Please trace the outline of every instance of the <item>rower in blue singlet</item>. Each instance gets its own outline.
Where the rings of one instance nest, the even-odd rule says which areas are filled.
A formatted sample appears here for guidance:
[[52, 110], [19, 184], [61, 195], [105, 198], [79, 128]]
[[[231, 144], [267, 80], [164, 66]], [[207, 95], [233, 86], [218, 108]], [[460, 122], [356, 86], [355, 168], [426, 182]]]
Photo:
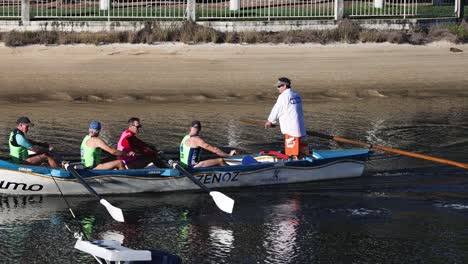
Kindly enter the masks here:
[[[180, 161], [182, 166], [190, 168], [218, 166], [223, 166], [227, 165], [223, 159], [224, 158], [229, 157], [235, 155], [237, 151], [233, 150], [228, 154], [222, 151], [219, 148], [212, 146], [203, 140], [199, 134], [201, 127], [201, 122], [196, 120], [191, 123], [191, 126], [189, 134], [185, 136], [181, 142], [180, 147]], [[208, 160], [200, 161], [200, 154], [202, 148], [207, 150], [220, 156], [223, 158], [218, 158]]]

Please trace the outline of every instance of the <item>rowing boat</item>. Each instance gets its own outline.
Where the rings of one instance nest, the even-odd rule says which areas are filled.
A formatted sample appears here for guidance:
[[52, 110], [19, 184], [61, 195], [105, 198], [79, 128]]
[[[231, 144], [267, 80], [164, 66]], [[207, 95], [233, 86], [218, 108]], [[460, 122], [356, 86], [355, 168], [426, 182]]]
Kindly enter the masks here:
[[[302, 160], [282, 160], [267, 154], [252, 155], [256, 162], [248, 164], [241, 164], [246, 156], [236, 156], [226, 160], [231, 166], [190, 169], [190, 172], [202, 183], [211, 188], [239, 187], [284, 184], [356, 177], [362, 176], [365, 166], [365, 162], [368, 158], [369, 149], [348, 149], [346, 150], [320, 150], [314, 151], [313, 155]], [[80, 169], [76, 170], [97, 193], [104, 194], [116, 194], [133, 193], [178, 191], [199, 189], [199, 187], [178, 170], [173, 168], [152, 168], [125, 170], [88, 170]], [[12, 163], [6, 160], [0, 160], [0, 193], [11, 195], [29, 195], [33, 194], [48, 195], [60, 195], [57, 184], [65, 195], [89, 195], [88, 190], [72, 175], [66, 169], [21, 165]]]

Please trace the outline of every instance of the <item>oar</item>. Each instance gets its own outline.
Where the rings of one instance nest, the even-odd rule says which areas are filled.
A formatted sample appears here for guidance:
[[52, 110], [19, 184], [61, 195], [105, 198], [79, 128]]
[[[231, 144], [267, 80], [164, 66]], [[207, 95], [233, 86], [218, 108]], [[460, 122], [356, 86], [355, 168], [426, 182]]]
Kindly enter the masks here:
[[114, 206], [104, 199], [86, 182], [74, 168], [67, 163], [67, 164], [64, 165], [65, 169], [71, 173], [74, 177], [78, 179], [78, 180], [90, 193], [94, 195], [107, 210], [112, 217], [117, 221], [122, 222], [124, 222], [124, 218], [122, 210], [119, 208]]
[[[262, 126], [267, 122], [260, 120], [245, 118], [240, 118], [239, 121], [249, 124], [256, 125], [262, 125]], [[273, 127], [276, 127], [276, 124], [273, 124]]]
[[307, 131], [307, 135], [319, 137], [339, 142], [352, 144], [380, 150], [387, 152], [398, 154], [431, 161], [443, 164], [455, 166], [466, 169], [468, 169], [468, 164], [449, 160], [435, 157], [416, 153], [397, 149], [376, 145], [367, 143], [334, 136], [312, 131]]
[[178, 164], [175, 162], [170, 162], [169, 164], [180, 171], [193, 182], [198, 185], [201, 189], [209, 193], [212, 197], [218, 208], [227, 213], [231, 214], [233, 210], [234, 203], [233, 199], [220, 192], [216, 191], [211, 191], [208, 187], [203, 184], [190, 173]]
[[[168, 163], [170, 167], [172, 167], [180, 171], [181, 172], [193, 182], [201, 188], [201, 189], [210, 194], [218, 208], [223, 211], [230, 214], [232, 213], [234, 205], [234, 200], [231, 198], [222, 193], [217, 191], [213, 191], [203, 184], [194, 176], [189, 172], [177, 163], [170, 160]], [[159, 153], [160, 157], [164, 160], [166, 160], [163, 154]]]
[[[444, 159], [415, 153], [397, 149], [361, 142], [339, 137], [312, 131], [307, 131], [307, 135], [311, 136], [315, 136], [339, 142], [347, 143], [357, 145], [364, 146], [364, 147], [376, 149], [388, 152], [422, 159], [440, 163], [448, 165], [456, 166], [461, 168], [468, 169], [468, 164]], [[240, 121], [245, 123], [257, 125], [263, 125], [264, 121], [245, 118], [241, 118]]]

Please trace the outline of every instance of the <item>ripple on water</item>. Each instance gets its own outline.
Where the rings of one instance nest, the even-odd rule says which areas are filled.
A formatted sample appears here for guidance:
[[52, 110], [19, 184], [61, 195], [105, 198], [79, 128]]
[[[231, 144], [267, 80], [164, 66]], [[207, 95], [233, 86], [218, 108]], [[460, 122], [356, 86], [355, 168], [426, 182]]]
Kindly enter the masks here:
[[[468, 205], [466, 201], [466, 172], [459, 169], [448, 170], [446, 166], [376, 151], [368, 165], [372, 170], [359, 179], [329, 181], [291, 186], [252, 188], [247, 191], [237, 189], [228, 194], [236, 200], [236, 211], [230, 219], [218, 211], [208, 195], [191, 193], [136, 195], [111, 197], [124, 211], [126, 222], [115, 224], [93, 199], [68, 199], [74, 201], [73, 209], [82, 220], [84, 215], [94, 216], [95, 238], [122, 238], [132, 248], [158, 248], [182, 256], [185, 263], [381, 263], [382, 259], [400, 263], [414, 262], [461, 263], [466, 259], [465, 235]], [[163, 149], [177, 149], [193, 118], [203, 121], [205, 137], [215, 146], [238, 145], [250, 151], [280, 148], [283, 138], [279, 130], [266, 130], [261, 126], [245, 125], [238, 120], [243, 117], [265, 119], [273, 104], [275, 95], [266, 92], [253, 99], [256, 104], [223, 102], [213, 104], [208, 97], [201, 103], [173, 103], [178, 99], [174, 95], [154, 94], [161, 97], [133, 97], [114, 104], [103, 103], [110, 97], [95, 93], [104, 102], [92, 104], [86, 102], [59, 104], [0, 104], [3, 121], [0, 125], [0, 137], [6, 140], [19, 115], [29, 115], [36, 125], [31, 131], [31, 138], [49, 142], [62, 151], [78, 149], [91, 119], [100, 120], [103, 124], [103, 137], [110, 143], [115, 145], [130, 116], [137, 116], [143, 120], [144, 128], [141, 138]], [[356, 140], [366, 141], [465, 162], [468, 144], [466, 137], [466, 100], [456, 98], [431, 100], [394, 100], [390, 97], [371, 100], [345, 100], [309, 103], [304, 104], [307, 129], [320, 131]], [[25, 201], [20, 198], [1, 199], [0, 218], [0, 258], [6, 262], [41, 263], [70, 256], [74, 263], [94, 263], [92, 258], [73, 249], [74, 239], [63, 227], [64, 223], [70, 224], [71, 219], [62, 200], [45, 197]], [[440, 190], [459, 194], [464, 197], [448, 198], [441, 194], [436, 202], [432, 196]], [[333, 148], [354, 148], [324, 140], [323, 146]], [[3, 155], [8, 155], [8, 144], [0, 145]], [[65, 94], [58, 94], [55, 98], [66, 100], [71, 99]], [[439, 254], [447, 249], [451, 251], [450, 255]], [[149, 98], [152, 103], [139, 103]], [[74, 102], [80, 96], [73, 94]], [[193, 100], [190, 94], [183, 98]], [[293, 201], [284, 199], [294, 196]]]
[[433, 206], [440, 208], [445, 208], [459, 210], [468, 210], [468, 205], [455, 203], [437, 203]]
[[356, 217], [365, 216], [372, 216], [376, 217], [389, 216], [391, 212], [386, 209], [382, 208], [383, 209], [375, 209], [359, 208], [355, 208], [353, 209], [329, 209], [330, 212], [339, 214], [343, 214], [349, 216], [358, 216]]

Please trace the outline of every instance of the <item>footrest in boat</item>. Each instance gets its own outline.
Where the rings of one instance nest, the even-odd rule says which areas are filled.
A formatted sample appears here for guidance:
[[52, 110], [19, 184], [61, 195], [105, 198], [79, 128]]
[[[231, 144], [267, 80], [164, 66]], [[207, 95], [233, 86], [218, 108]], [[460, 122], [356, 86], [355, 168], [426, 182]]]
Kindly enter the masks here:
[[260, 154], [265, 155], [271, 155], [276, 156], [276, 157], [284, 160], [288, 160], [289, 158], [288, 156], [282, 153], [275, 151], [271, 151], [272, 150], [268, 151], [260, 151]]

